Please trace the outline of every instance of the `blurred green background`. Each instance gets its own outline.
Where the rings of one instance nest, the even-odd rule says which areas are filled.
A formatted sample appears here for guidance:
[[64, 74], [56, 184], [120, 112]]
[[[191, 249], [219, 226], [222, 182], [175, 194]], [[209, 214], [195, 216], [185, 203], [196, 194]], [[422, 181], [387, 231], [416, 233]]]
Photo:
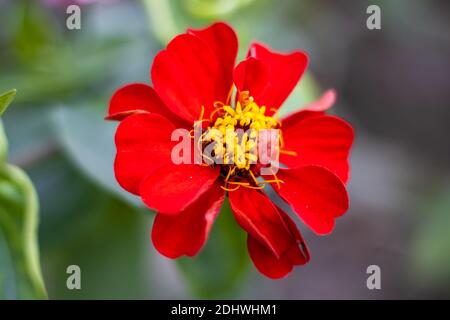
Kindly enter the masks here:
[[[17, 96], [2, 119], [9, 142], [8, 161], [25, 170], [36, 188], [40, 203], [38, 235], [42, 270], [49, 297], [54, 299], [109, 298], [249, 298], [253, 299], [352, 298], [450, 298], [450, 138], [450, 39], [450, 3], [446, 1], [404, 0], [389, 1], [237, 0], [101, 0], [81, 6], [81, 30], [67, 30], [65, 1], [0, 0], [0, 93], [16, 88]], [[149, 82], [149, 70], [153, 57], [173, 36], [189, 27], [202, 27], [216, 20], [228, 21], [236, 28], [240, 41], [240, 58], [245, 55], [247, 45], [255, 38], [282, 52], [300, 48], [310, 53], [309, 73], [284, 107], [283, 112], [299, 108], [319, 95], [322, 89], [333, 87], [338, 90], [338, 102], [333, 111], [354, 124], [357, 137], [352, 154], [352, 177], [349, 187], [352, 208], [338, 223], [332, 236], [320, 237], [300, 226], [313, 255], [310, 264], [295, 269], [288, 278], [278, 281], [266, 279], [254, 270], [247, 255], [244, 235], [225, 208], [215, 225], [207, 245], [196, 258], [173, 261], [160, 256], [151, 245], [150, 234], [153, 214], [117, 185], [113, 172], [115, 123], [103, 121], [110, 96], [118, 86], [131, 82]], [[24, 298], [17, 287], [18, 265], [5, 243], [6, 234], [0, 233], [0, 298]], [[366, 267], [373, 264], [380, 265], [382, 274], [382, 290], [369, 291], [366, 286]], [[366, 27], [366, 9], [371, 3], [381, 6], [382, 30], [369, 31]], [[68, 290], [66, 268], [73, 263], [81, 267], [81, 290]]]

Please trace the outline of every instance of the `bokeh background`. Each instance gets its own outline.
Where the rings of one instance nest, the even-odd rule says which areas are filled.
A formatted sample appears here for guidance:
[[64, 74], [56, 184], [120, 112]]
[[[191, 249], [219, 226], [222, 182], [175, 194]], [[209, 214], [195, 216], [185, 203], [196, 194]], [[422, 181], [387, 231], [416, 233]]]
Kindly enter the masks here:
[[[82, 5], [81, 30], [66, 29], [66, 1], [0, 0], [0, 93], [16, 87], [18, 95], [2, 119], [9, 142], [9, 161], [25, 170], [37, 189], [40, 205], [39, 244], [43, 274], [49, 296], [54, 299], [109, 298], [202, 298], [301, 299], [306, 298], [369, 299], [450, 298], [450, 100], [450, 5], [449, 1], [401, 0], [390, 1], [274, 0], [101, 0]], [[318, 96], [323, 89], [335, 87], [339, 97], [333, 112], [350, 121], [356, 129], [356, 139], [351, 158], [352, 176], [349, 186], [351, 209], [338, 223], [332, 236], [320, 237], [300, 226], [313, 255], [309, 265], [296, 268], [287, 279], [276, 281], [268, 280], [256, 272], [247, 255], [244, 234], [229, 215], [221, 215], [213, 228], [210, 240], [198, 257], [173, 261], [160, 256], [152, 246], [149, 235], [154, 215], [140, 201], [119, 188], [113, 174], [115, 123], [103, 121], [110, 95], [122, 84], [140, 81], [149, 82], [149, 69], [153, 58], [175, 34], [182, 32], [189, 26], [201, 27], [216, 20], [229, 21], [240, 36], [240, 57], [244, 56], [249, 41], [256, 39], [282, 51], [300, 48], [308, 52], [311, 60], [308, 73], [286, 105], [284, 111], [296, 109]], [[71, 291], [66, 288], [66, 267], [73, 264], [79, 265], [82, 272], [82, 289]], [[373, 264], [381, 266], [382, 290], [368, 290], [366, 286], [366, 267]], [[382, 30], [368, 30], [366, 9], [371, 3], [381, 6]], [[14, 265], [0, 259], [0, 277], [14, 277]]]

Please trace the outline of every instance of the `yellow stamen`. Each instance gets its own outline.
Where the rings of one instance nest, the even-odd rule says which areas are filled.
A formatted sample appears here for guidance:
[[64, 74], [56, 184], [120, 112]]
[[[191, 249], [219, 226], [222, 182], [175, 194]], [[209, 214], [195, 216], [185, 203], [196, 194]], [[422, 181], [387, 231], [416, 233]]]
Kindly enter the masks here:
[[[272, 172], [272, 174], [275, 179], [275, 180], [280, 181], [282, 181], [284, 184], [284, 181], [278, 179], [277, 175], [275, 174], [277, 173]], [[280, 183], [278, 181], [277, 184], [278, 189], [282, 188], [281, 187]]]
[[281, 149], [284, 148], [284, 142], [283, 131], [281, 130], [279, 130], [279, 135], [280, 147]]
[[[259, 130], [279, 129], [281, 123], [278, 119], [278, 109], [259, 106], [250, 95], [248, 91], [239, 92], [238, 100], [234, 106], [229, 103], [233, 92], [230, 90], [226, 103], [218, 101], [213, 103], [214, 108], [208, 119], [203, 119], [206, 110], [203, 105], [200, 114], [200, 119], [194, 123], [202, 129], [202, 123], [208, 121], [206, 131], [201, 134], [196, 146], [201, 150], [210, 145], [211, 155], [203, 153], [203, 158], [207, 165], [222, 164], [222, 170], [227, 169], [226, 178], [221, 177], [225, 183], [221, 188], [226, 191], [234, 191], [242, 187], [261, 190], [269, 183], [276, 183], [279, 189], [283, 182], [274, 175], [274, 179], [268, 180], [263, 180], [253, 170], [253, 166], [258, 163], [257, 147], [258, 147]], [[281, 153], [295, 156], [296, 152], [282, 149], [284, 145], [284, 140], [280, 131], [281, 148], [277, 147]], [[196, 127], [188, 133], [193, 139]], [[265, 115], [268, 109], [273, 112], [272, 116]], [[228, 186], [236, 186], [235, 188]]]
[[199, 121], [202, 121], [203, 119], [205, 109], [203, 105], [202, 104], [200, 116], [199, 119]]
[[280, 150], [278, 151], [282, 154], [294, 156], [297, 156], [297, 152], [293, 151], [285, 150]]
[[251, 185], [247, 182], [232, 181], [228, 181], [227, 183], [233, 185], [237, 185], [246, 186]]
[[214, 110], [210, 115], [210, 123], [214, 122], [213, 121], [213, 116], [218, 112], [222, 110], [223, 110], [223, 102], [222, 105]]
[[231, 169], [231, 166], [229, 170], [226, 178], [225, 181], [228, 181], [229, 177], [233, 174], [234, 174], [234, 173], [236, 169], [236, 167], [232, 167]]
[[230, 189], [223, 186], [220, 186], [223, 190], [231, 192], [234, 191], [238, 190], [240, 187], [240, 186], [239, 184], [236, 188]]
[[249, 170], [249, 173], [256, 184], [258, 185], [261, 183], [259, 183], [251, 170]]
[[275, 179], [271, 179], [269, 180], [265, 180], [262, 182], [266, 184], [269, 183], [284, 183], [284, 182], [283, 180]]
[[233, 91], [233, 87], [232, 85], [229, 91], [227, 96], [226, 103], [227, 104], [229, 105], [230, 103], [231, 98]]
[[[258, 158], [255, 153], [257, 144], [258, 131], [264, 129], [272, 129], [278, 126], [277, 121], [271, 117], [265, 115], [266, 109], [265, 105], [260, 107], [254, 102], [252, 97], [246, 92], [241, 92], [240, 99], [236, 104], [236, 108], [216, 102], [214, 105], [218, 108], [213, 111], [210, 116], [210, 123], [215, 125], [208, 127], [207, 131], [216, 130], [221, 133], [218, 135], [202, 136], [200, 141], [208, 143], [214, 141], [219, 145], [223, 144], [224, 148], [215, 147], [215, 157], [222, 158], [224, 163], [233, 165], [240, 169], [249, 170], [251, 164], [257, 163]], [[245, 130], [253, 129], [251, 133], [238, 134], [237, 128]], [[225, 113], [213, 120], [217, 112], [222, 110]], [[226, 149], [225, 153], [221, 151]]]

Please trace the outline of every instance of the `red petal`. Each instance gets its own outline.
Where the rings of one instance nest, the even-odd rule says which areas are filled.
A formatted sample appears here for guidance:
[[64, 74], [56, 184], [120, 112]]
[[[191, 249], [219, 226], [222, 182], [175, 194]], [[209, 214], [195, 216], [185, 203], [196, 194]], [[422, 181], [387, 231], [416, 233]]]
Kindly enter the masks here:
[[248, 234], [247, 242], [247, 246], [250, 257], [258, 271], [268, 277], [272, 279], [277, 279], [281, 278], [285, 276], [292, 271], [293, 267], [292, 263], [289, 262], [289, 260], [283, 257], [278, 258], [268, 249], [253, 237]]
[[278, 208], [280, 214], [283, 218], [291, 233], [291, 245], [287, 251], [279, 258], [278, 258], [269, 250], [254, 238], [249, 235], [247, 240], [247, 244], [250, 256], [257, 269], [263, 274], [273, 279], [281, 278], [288, 274], [293, 268], [293, 266], [306, 264], [310, 258], [308, 249], [300, 233], [295, 224], [289, 216], [280, 209]]
[[279, 207], [279, 210], [286, 224], [294, 237], [295, 241], [290, 249], [286, 252], [285, 256], [292, 264], [297, 265], [303, 265], [309, 262], [310, 256], [309, 250], [303, 238], [294, 221], [283, 211]]
[[293, 169], [280, 169], [277, 174], [279, 179], [284, 181], [279, 190], [274, 184], [273, 187], [275, 190], [291, 207], [299, 216], [312, 230], [318, 234], [323, 235], [330, 233], [334, 226], [334, 219], [340, 216], [346, 212], [348, 208], [348, 197], [345, 186], [339, 178], [325, 168], [314, 166], [306, 166]]
[[252, 95], [257, 96], [261, 94], [268, 85], [268, 71], [265, 65], [260, 61], [254, 58], [250, 57], [245, 60], [239, 63], [239, 65], [235, 68], [234, 73], [234, 81], [238, 90], [241, 91], [249, 91]]
[[205, 166], [183, 164], [179, 165], [170, 165], [162, 168], [155, 172], [141, 183], [140, 194], [143, 201], [146, 205], [160, 213], [171, 214], [177, 214], [186, 208], [197, 199], [213, 185], [219, 174], [219, 167], [213, 168]]
[[319, 99], [307, 105], [300, 111], [296, 111], [289, 114], [282, 119], [284, 129], [293, 125], [297, 125], [301, 121], [307, 118], [315, 116], [325, 115], [324, 111], [325, 111], [332, 107], [336, 100], [336, 94], [334, 90], [330, 89], [325, 92]]
[[177, 258], [183, 255], [194, 256], [203, 246], [207, 239], [213, 223], [223, 203], [225, 192], [220, 188], [220, 184], [216, 182], [214, 186], [184, 210], [177, 215], [157, 214], [155, 218], [152, 230], [152, 240], [155, 247], [161, 254], [170, 258]]
[[225, 103], [232, 87], [232, 74], [236, 59], [238, 47], [238, 40], [235, 31], [227, 24], [219, 21], [204, 29], [198, 30], [188, 29], [188, 33], [195, 35], [202, 39], [211, 49], [216, 55], [222, 70], [222, 75], [223, 87], [218, 87], [219, 91], [216, 99]]
[[354, 137], [353, 129], [348, 123], [338, 117], [324, 115], [322, 116], [310, 117], [301, 121], [296, 124], [291, 124], [286, 127], [283, 126], [284, 149], [296, 152], [297, 156], [282, 154], [280, 156], [280, 162], [290, 167], [297, 167], [311, 164], [323, 166], [331, 171], [341, 178], [343, 182], [347, 182], [348, 178], [349, 166], [348, 161], [349, 153]]
[[229, 193], [230, 204], [235, 217], [241, 227], [254, 238], [262, 244], [278, 258], [290, 247], [291, 241], [291, 236], [288, 228], [285, 224], [277, 209], [271, 201], [263, 194], [257, 190], [245, 188], [242, 188], [236, 191]]
[[[260, 44], [255, 43], [250, 47], [248, 55], [253, 57], [259, 60], [265, 64], [268, 70], [269, 79], [269, 83], [264, 92], [256, 96], [251, 93], [259, 105], [264, 105], [269, 109], [273, 108], [278, 109], [288, 97], [300, 79], [306, 68], [308, 61], [308, 59], [305, 53], [298, 51], [288, 54], [283, 54], [272, 51]], [[272, 110], [269, 114], [269, 115], [273, 114]]]
[[172, 132], [175, 128], [173, 124], [163, 117], [157, 114], [144, 113], [129, 116], [120, 123], [116, 132], [115, 139], [117, 152], [114, 165], [115, 176], [120, 185], [125, 189], [131, 193], [138, 194], [140, 183], [149, 175], [161, 167], [171, 163], [171, 152], [174, 142], [170, 141]]
[[313, 117], [325, 115], [325, 113], [323, 112], [304, 110], [300, 110], [302, 111], [296, 111], [289, 114], [282, 119], [282, 126], [283, 130], [295, 125], [297, 125], [299, 122], [311, 117]]
[[155, 89], [160, 97], [171, 111], [191, 123], [199, 119], [203, 105], [205, 109], [205, 119], [213, 109], [213, 102], [224, 97], [217, 96], [217, 92], [221, 92], [227, 87], [222, 76], [222, 71], [216, 55], [199, 37], [188, 34], [183, 34], [176, 37], [168, 44], [167, 49], [158, 53], [154, 60], [151, 72], [153, 82]]
[[162, 115], [168, 119], [174, 124], [178, 124], [181, 120], [166, 107], [152, 87], [143, 83], [131, 83], [133, 84], [128, 84], [118, 89], [112, 97], [109, 104], [108, 115], [105, 119], [112, 120], [122, 120], [129, 115], [137, 113], [144, 113], [148, 112], [155, 113]]
[[325, 111], [332, 107], [334, 104], [336, 100], [336, 93], [334, 90], [330, 89], [323, 93], [321, 97], [317, 100], [313, 102], [306, 105], [304, 110], [315, 111]]

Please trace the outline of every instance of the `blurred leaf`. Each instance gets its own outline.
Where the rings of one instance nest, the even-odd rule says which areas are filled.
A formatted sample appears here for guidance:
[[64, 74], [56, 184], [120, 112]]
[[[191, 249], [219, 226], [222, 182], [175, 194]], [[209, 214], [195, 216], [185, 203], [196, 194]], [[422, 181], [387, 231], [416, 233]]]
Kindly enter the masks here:
[[260, 4], [267, 1], [259, 0], [260, 1], [251, 0], [176, 0], [172, 1], [160, 0], [141, 0], [149, 18], [150, 30], [156, 37], [162, 46], [166, 46], [168, 42], [178, 34], [184, 33], [188, 27], [200, 28], [219, 20], [228, 22], [234, 27], [238, 35], [240, 47], [240, 53], [246, 53], [249, 40], [249, 34], [254, 35], [255, 28], [259, 28], [262, 24], [254, 22], [261, 21], [261, 11], [255, 9], [257, 5], [253, 5], [251, 10], [240, 10], [252, 4]]
[[233, 292], [237, 290], [249, 266], [249, 260], [247, 254], [246, 235], [239, 227], [235, 221], [227, 199], [226, 199], [219, 215], [214, 225], [207, 243], [200, 253], [193, 258], [184, 257], [177, 260], [178, 265], [193, 292], [200, 298], [221, 298], [230, 297]]
[[178, 34], [184, 32], [183, 27], [184, 23], [181, 21], [183, 18], [180, 12], [174, 5], [174, 1], [158, 0], [142, 0], [143, 4], [151, 23], [152, 31], [160, 42], [161, 44], [166, 45], [172, 38]]
[[222, 19], [227, 16], [247, 6], [256, 0], [180, 0], [189, 13], [194, 16], [201, 18]]
[[14, 50], [14, 57], [19, 59], [22, 64], [31, 64], [35, 63], [36, 57], [40, 52], [44, 48], [55, 44], [56, 38], [57, 36], [55, 32], [56, 28], [52, 25], [52, 21], [47, 11], [35, 1], [19, 1], [18, 5], [12, 10], [14, 15], [16, 18], [12, 24], [10, 33], [12, 46], [11, 50]]
[[[16, 94], [16, 90], [13, 89], [5, 93], [0, 95], [0, 116], [2, 116], [5, 111], [14, 98], [15, 94]], [[8, 145], [3, 126], [3, 125], [0, 119], [0, 163], [4, 163], [6, 161], [7, 153], [7, 149]]]
[[6, 109], [12, 101], [14, 98], [16, 94], [16, 90], [14, 89], [0, 95], [0, 117], [4, 113]]
[[9, 260], [10, 266], [0, 265], [0, 270], [9, 270], [13, 272], [0, 279], [0, 296], [9, 299], [44, 299], [47, 297], [40, 269], [37, 241], [38, 201], [33, 185], [24, 172], [15, 166], [8, 165], [4, 163], [0, 165], [0, 234], [1, 232], [0, 240], [4, 242], [0, 246], [2, 249], [0, 262], [5, 263]]
[[425, 213], [421, 218], [423, 220], [418, 229], [413, 240], [412, 253], [414, 270], [420, 278], [429, 282], [438, 283], [442, 281], [448, 281], [450, 278], [450, 214], [450, 188], [447, 188], [438, 192], [434, 192], [434, 195], [426, 200], [421, 211]]
[[124, 44], [131, 41], [121, 36], [111, 36], [103, 38], [96, 38], [89, 33], [67, 33], [65, 27], [64, 16], [52, 16], [50, 11], [38, 1], [14, 1], [8, 8], [8, 14], [2, 14], [0, 18], [2, 24], [8, 31], [4, 38], [0, 36], [0, 85], [0, 91], [8, 87], [13, 83], [21, 92], [16, 101], [20, 103], [30, 103], [33, 107], [37, 101], [58, 101], [62, 98], [72, 97], [82, 91], [85, 98], [93, 88], [94, 83], [103, 85], [105, 80], [109, 78], [116, 68], [112, 68], [117, 62], [118, 55], [128, 48]]
[[35, 163], [46, 157], [47, 154], [53, 152], [56, 147], [54, 140], [51, 123], [50, 114], [52, 107], [45, 104], [35, 103], [32, 108], [27, 108], [15, 107], [8, 110], [5, 114], [3, 119], [6, 131], [8, 135], [8, 158], [10, 162], [27, 169]]
[[59, 98], [70, 96], [83, 90], [84, 96], [88, 93], [93, 84], [105, 79], [115, 70], [111, 67], [121, 50], [123, 41], [114, 39], [97, 44], [83, 43], [75, 45], [63, 44], [49, 48], [42, 48], [39, 54], [33, 62], [33, 65], [22, 69], [15, 70], [13, 74], [9, 73], [2, 73], [0, 76], [0, 89], [5, 88], [12, 83], [21, 90], [22, 94], [18, 96], [17, 102], [22, 103], [27, 103], [31, 102], [34, 104], [38, 101], [58, 101]]
[[[55, 153], [46, 159], [30, 167], [28, 171], [38, 191], [41, 204], [40, 245], [43, 267], [49, 298], [54, 299], [111, 299], [152, 298], [152, 282], [150, 276], [152, 272], [149, 233], [148, 227], [151, 217], [102, 189], [80, 172], [78, 168], [61, 153]], [[68, 290], [66, 286], [67, 275], [66, 268], [73, 263], [81, 267], [81, 290]]]
[[[137, 209], [97, 188], [93, 188], [86, 183], [88, 190], [92, 195], [88, 197], [76, 207], [69, 208], [71, 215], [63, 226], [64, 232], [55, 244], [48, 243], [44, 256], [48, 273], [52, 280], [49, 284], [48, 289], [51, 298], [60, 299], [134, 299], [151, 298], [151, 289], [149, 255], [146, 249], [150, 244], [147, 227], [149, 217], [140, 213]], [[78, 265], [81, 270], [81, 290], [68, 290], [66, 286], [67, 275], [66, 270], [69, 265]], [[67, 204], [60, 204], [64, 209]]]
[[5, 162], [7, 157], [8, 141], [7, 141], [3, 125], [1, 118], [0, 121], [0, 163], [4, 163]]
[[[86, 220], [80, 216], [86, 211], [92, 211], [92, 206], [104, 197], [104, 192], [99, 189], [97, 185], [81, 174], [79, 170], [61, 153], [54, 153], [43, 161], [40, 161], [29, 167], [27, 171], [35, 186], [38, 192], [40, 203], [40, 237], [39, 237], [42, 253], [46, 250], [53, 250], [60, 247], [61, 243], [72, 233], [74, 233], [74, 229], [80, 222]], [[57, 196], [55, 196], [55, 190], [57, 190]]]
[[123, 190], [116, 181], [113, 168], [113, 164], [115, 156], [114, 134], [117, 123], [104, 120], [104, 115], [88, 108], [70, 109], [66, 107], [61, 107], [54, 112], [54, 120], [60, 141], [65, 151], [74, 164], [97, 183], [101, 186], [117, 195], [135, 205], [141, 205], [140, 200], [136, 197]]
[[[7, 141], [5, 137], [2, 124], [0, 123], [0, 210], [0, 264], [0, 298], [17, 299], [43, 299], [47, 298], [45, 287], [42, 279], [40, 267], [37, 239], [38, 201], [36, 192], [30, 180], [22, 170], [6, 163], [6, 149]], [[0, 116], [13, 99], [16, 91], [12, 90], [0, 96]]]

